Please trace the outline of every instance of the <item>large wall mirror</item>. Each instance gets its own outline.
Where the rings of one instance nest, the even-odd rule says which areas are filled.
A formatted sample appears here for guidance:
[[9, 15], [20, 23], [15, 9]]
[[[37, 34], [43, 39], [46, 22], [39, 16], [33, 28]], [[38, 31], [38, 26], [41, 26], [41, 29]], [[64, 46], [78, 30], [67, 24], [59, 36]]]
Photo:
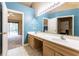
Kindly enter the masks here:
[[44, 19], [43, 22], [43, 32], [45, 32], [55, 34], [61, 34], [68, 35], [79, 36], [75, 34], [77, 33], [74, 31], [74, 24], [75, 26], [74, 21], [74, 15], [68, 15], [66, 16], [61, 16], [54, 18], [48, 19]]

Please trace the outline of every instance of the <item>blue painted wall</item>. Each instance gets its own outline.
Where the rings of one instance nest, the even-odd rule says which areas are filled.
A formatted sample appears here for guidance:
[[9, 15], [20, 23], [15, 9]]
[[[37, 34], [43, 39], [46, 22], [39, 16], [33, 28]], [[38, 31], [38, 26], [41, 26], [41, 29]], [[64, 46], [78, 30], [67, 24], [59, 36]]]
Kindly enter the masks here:
[[48, 19], [56, 17], [61, 16], [74, 15], [74, 28], [75, 26], [74, 30], [74, 34], [75, 36], [79, 36], [79, 9], [77, 7], [76, 9], [72, 9], [61, 11], [57, 12], [49, 13], [44, 14], [38, 17], [39, 20], [40, 18], [40, 20], [44, 18], [42, 17], [48, 18], [50, 18]]
[[[34, 18], [35, 10], [31, 8], [25, 6], [15, 2], [6, 2], [7, 8], [12, 9], [18, 11], [20, 11], [24, 13], [24, 37], [25, 41], [24, 41], [26, 44], [27, 40], [27, 32], [32, 31], [39, 31], [39, 30], [41, 26], [39, 24], [41, 23], [39, 22]], [[33, 26], [37, 28], [35, 29], [33, 29]]]

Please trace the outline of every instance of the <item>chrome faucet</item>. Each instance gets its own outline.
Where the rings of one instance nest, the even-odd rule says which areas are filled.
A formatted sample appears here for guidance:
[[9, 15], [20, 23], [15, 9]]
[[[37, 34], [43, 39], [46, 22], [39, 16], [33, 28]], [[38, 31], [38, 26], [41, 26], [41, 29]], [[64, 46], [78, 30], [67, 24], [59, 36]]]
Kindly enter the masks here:
[[35, 34], [37, 34], [37, 31], [35, 31]]
[[63, 35], [61, 35], [61, 39], [64, 40], [66, 40]]

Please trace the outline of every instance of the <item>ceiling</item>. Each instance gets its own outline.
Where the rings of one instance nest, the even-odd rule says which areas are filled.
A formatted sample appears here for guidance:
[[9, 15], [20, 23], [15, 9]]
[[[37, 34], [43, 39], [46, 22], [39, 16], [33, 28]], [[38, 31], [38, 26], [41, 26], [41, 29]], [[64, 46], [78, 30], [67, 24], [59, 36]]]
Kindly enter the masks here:
[[36, 13], [35, 13], [37, 16], [45, 13], [51, 10], [52, 10], [58, 6], [64, 3], [62, 2], [18, 2], [21, 4], [29, 7], [35, 9]]
[[16, 20], [22, 20], [22, 15], [21, 14], [10, 11], [8, 11], [8, 17], [9, 21]]
[[26, 6], [31, 7], [33, 2], [18, 2]]
[[65, 3], [56, 8], [52, 9], [54, 10], [49, 11], [49, 13], [54, 12], [65, 11], [63, 10], [74, 9], [79, 8], [79, 2], [65, 2]]

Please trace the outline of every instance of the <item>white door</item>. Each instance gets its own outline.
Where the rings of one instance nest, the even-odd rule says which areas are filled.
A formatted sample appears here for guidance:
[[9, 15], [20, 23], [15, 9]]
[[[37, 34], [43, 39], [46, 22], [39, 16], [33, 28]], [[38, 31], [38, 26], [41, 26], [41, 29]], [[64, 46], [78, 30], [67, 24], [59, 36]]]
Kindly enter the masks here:
[[7, 39], [8, 35], [7, 33], [8, 31], [8, 13], [7, 8], [5, 2], [2, 2], [2, 11], [3, 9], [2, 14], [2, 28], [3, 26], [2, 31], [3, 32], [2, 39], [2, 55], [5, 55], [3, 56], [7, 55], [8, 47], [8, 37]]
[[49, 19], [48, 22], [48, 31], [49, 33], [53, 33], [57, 34], [57, 18], [51, 18], [53, 19]]

